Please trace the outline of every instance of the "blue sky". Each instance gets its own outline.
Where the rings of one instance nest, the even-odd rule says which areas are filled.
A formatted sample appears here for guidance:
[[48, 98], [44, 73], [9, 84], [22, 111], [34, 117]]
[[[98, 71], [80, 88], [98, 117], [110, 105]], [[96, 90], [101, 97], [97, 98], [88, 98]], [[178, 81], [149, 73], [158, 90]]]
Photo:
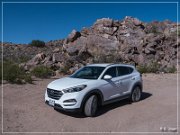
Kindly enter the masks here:
[[120, 3], [108, 4], [88, 4], [83, 3], [79, 4], [75, 3], [71, 4], [64, 4], [60, 3], [52, 4], [43, 4], [11, 3], [3, 3], [3, 25], [4, 23], [3, 30], [4, 30], [3, 35], [3, 41], [7, 42], [20, 43], [28, 43], [34, 39], [39, 39], [45, 41], [60, 39], [64, 38], [74, 29], [80, 31], [82, 27], [90, 27], [96, 20], [100, 18], [107, 17], [118, 20], [122, 19], [126, 16], [131, 16], [136, 17], [143, 21], [148, 22], [155, 20], [162, 21], [167, 19], [176, 22], [177, 20], [177, 5], [173, 3], [159, 4], [155, 3], [151, 4], [137, 4], [133, 3], [125, 4]]

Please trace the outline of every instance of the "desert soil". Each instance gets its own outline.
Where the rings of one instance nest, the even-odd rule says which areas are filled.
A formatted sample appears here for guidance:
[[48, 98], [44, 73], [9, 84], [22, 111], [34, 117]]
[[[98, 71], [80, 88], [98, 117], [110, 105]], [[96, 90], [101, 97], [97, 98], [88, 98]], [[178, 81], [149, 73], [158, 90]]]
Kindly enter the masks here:
[[[49, 132], [48, 135], [52, 132], [65, 132], [70, 134], [73, 132], [84, 134], [84, 132], [89, 132], [97, 134], [96, 132], [115, 132], [136, 132], [139, 134], [138, 132], [161, 132], [159, 127], [177, 128], [177, 74], [143, 74], [143, 80], [144, 88], [143, 97], [141, 101], [136, 103], [130, 103], [127, 99], [116, 103], [110, 104], [100, 108], [96, 117], [91, 118], [87, 117], [83, 117], [82, 115], [69, 113], [64, 113], [56, 111], [51, 107], [44, 103], [44, 95], [47, 84], [54, 80], [56, 78], [39, 80], [38, 78], [33, 84], [18, 85], [14, 84], [3, 84], [3, 132], [17, 132], [33, 132], [37, 134], [36, 132]], [[0, 107], [2, 110], [2, 103]]]

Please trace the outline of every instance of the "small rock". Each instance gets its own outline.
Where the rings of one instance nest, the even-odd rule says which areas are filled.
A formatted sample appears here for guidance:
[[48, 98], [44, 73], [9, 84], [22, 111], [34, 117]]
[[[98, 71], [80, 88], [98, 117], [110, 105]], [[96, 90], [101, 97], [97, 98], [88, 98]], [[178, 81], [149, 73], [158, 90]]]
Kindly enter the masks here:
[[113, 20], [108, 18], [101, 18], [103, 19], [98, 19], [95, 23], [94, 25], [101, 25], [105, 27], [112, 27], [113, 23]]
[[66, 60], [67, 58], [68, 57], [64, 54], [60, 53], [54, 53], [52, 59], [53, 62], [62, 62]]
[[60, 48], [55, 48], [53, 51], [53, 53], [59, 53], [60, 52]]

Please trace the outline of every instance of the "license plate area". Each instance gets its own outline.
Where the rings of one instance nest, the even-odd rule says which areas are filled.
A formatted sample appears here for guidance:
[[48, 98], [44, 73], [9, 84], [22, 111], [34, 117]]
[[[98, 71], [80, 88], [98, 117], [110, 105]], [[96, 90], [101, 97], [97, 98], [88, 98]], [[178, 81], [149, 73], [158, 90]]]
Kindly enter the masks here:
[[49, 104], [50, 106], [54, 106], [55, 105], [55, 101], [51, 99], [49, 99]]

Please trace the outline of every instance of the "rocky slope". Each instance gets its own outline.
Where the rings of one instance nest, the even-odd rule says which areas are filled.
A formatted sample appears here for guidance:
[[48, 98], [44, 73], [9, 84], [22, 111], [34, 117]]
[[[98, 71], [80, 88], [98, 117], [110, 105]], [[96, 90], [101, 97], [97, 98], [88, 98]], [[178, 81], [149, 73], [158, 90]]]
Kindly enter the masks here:
[[13, 58], [26, 57], [30, 60], [19, 65], [23, 67], [28, 71], [39, 65], [47, 66], [54, 70], [62, 70], [66, 69], [72, 72], [83, 65], [90, 63], [108, 62], [112, 63], [116, 62], [127, 63], [133, 63], [137, 65], [146, 65], [159, 64], [159, 71], [166, 71], [172, 67], [176, 67], [177, 63], [177, 53], [180, 52], [178, 48], [180, 44], [177, 41], [177, 24], [170, 21], [165, 21], [161, 22], [155, 21], [148, 23], [143, 22], [136, 18], [130, 17], [126, 17], [122, 20], [114, 20], [107, 18], [98, 19], [90, 28], [84, 28], [79, 32], [73, 29], [66, 39], [53, 41], [48, 42], [44, 48], [31, 47], [27, 45], [17, 45], [6, 43], [3, 48], [4, 52], [3, 54], [5, 59]]

